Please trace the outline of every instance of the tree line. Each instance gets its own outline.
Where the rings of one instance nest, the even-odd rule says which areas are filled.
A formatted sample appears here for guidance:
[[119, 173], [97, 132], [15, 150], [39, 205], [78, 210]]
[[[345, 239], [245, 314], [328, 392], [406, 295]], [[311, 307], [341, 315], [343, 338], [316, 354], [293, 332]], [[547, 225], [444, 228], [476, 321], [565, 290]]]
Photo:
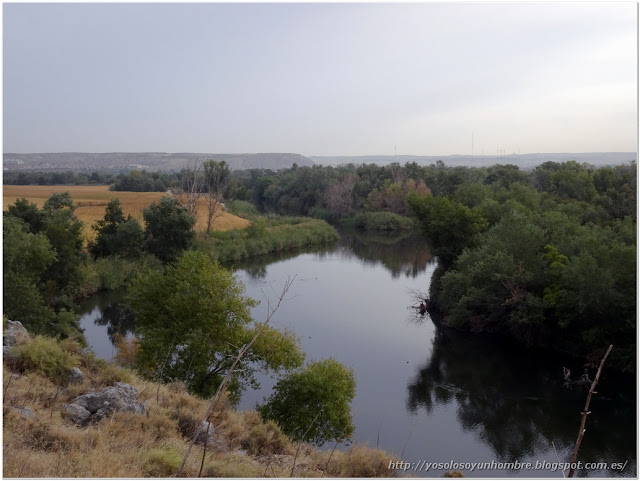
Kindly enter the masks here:
[[430, 287], [430, 305], [442, 313], [444, 324], [473, 332], [488, 332], [513, 338], [527, 345], [545, 347], [579, 356], [593, 362], [600, 358], [611, 343], [616, 346], [611, 358], [618, 369], [635, 371], [636, 289], [636, 164], [595, 169], [575, 162], [555, 163], [547, 162], [527, 174], [512, 166], [500, 166], [480, 180], [460, 182], [453, 190], [442, 195], [410, 195], [407, 201], [440, 262]]

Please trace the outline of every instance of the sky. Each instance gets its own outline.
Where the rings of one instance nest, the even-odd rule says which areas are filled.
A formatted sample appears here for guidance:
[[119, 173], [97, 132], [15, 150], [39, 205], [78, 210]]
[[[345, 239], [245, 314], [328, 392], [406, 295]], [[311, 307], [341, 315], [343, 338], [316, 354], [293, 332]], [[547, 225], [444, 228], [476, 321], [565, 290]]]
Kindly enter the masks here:
[[3, 4], [3, 151], [14, 153], [61, 152], [182, 152], [227, 153], [289, 152], [310, 156], [337, 155], [494, 155], [500, 153], [637, 151], [638, 137], [638, 31], [636, 2], [571, 2], [503, 3], [145, 4]]

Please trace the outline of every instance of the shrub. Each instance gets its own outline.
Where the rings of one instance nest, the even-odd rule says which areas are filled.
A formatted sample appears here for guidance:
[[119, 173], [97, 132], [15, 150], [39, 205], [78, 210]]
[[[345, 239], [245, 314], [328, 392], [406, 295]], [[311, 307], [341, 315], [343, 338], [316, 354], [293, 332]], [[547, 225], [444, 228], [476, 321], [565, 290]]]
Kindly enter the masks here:
[[158, 477], [169, 477], [175, 474], [178, 470], [182, 462], [183, 456], [176, 448], [171, 447], [161, 448], [149, 450], [146, 470], [148, 475]]
[[70, 370], [78, 364], [79, 360], [77, 356], [63, 349], [59, 343], [54, 339], [41, 336], [37, 336], [30, 342], [13, 347], [16, 359], [17, 367], [22, 371], [31, 371], [39, 373], [45, 376], [54, 382], [61, 385], [67, 384]]
[[263, 406], [258, 409], [264, 420], [272, 419], [277, 422], [284, 432], [296, 440], [316, 443], [320, 445], [327, 441], [348, 439], [354, 431], [349, 405], [355, 394], [355, 380], [354, 373], [332, 358], [323, 361], [310, 363], [306, 368], [291, 373], [279, 380], [274, 388], [274, 392]]

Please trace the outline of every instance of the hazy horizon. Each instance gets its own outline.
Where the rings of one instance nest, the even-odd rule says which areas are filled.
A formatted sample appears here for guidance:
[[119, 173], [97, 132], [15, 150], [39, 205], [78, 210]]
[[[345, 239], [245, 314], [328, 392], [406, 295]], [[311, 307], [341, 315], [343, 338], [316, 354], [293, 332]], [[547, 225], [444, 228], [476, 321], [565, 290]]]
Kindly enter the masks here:
[[546, 3], [291, 4], [4, 4], [3, 151], [13, 153], [87, 152], [248, 153], [292, 152], [309, 157], [385, 155], [441, 156], [546, 153], [637, 152], [637, 3]]

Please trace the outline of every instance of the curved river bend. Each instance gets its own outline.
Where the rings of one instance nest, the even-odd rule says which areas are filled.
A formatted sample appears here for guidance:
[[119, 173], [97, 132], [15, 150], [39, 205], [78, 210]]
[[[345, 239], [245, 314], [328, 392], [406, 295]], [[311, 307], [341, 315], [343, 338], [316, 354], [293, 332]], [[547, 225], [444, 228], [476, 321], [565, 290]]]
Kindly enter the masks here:
[[[247, 295], [263, 302], [253, 310], [254, 319], [265, 319], [267, 299], [276, 300], [288, 276], [297, 278], [272, 322], [275, 327], [287, 327], [299, 336], [308, 361], [332, 357], [356, 371], [357, 391], [351, 407], [356, 428], [353, 440], [382, 448], [395, 456], [392, 461], [410, 462], [423, 470], [406, 472], [421, 477], [440, 477], [445, 469], [424, 470], [428, 463], [501, 463], [514, 462], [551, 465], [557, 462], [552, 441], [561, 460], [569, 460], [579, 424], [586, 393], [565, 390], [561, 385], [563, 365], [579, 373], [581, 366], [575, 361], [528, 350], [489, 338], [470, 337], [435, 327], [430, 320], [417, 318], [412, 291], [427, 292], [436, 265], [426, 244], [417, 238], [344, 234], [339, 245], [310, 252], [259, 258], [237, 265], [237, 276], [246, 285]], [[577, 476], [636, 476], [636, 420], [634, 379], [604, 379], [593, 400], [579, 459], [584, 462], [627, 464], [622, 472], [614, 469], [584, 469], [576, 471]], [[130, 315], [120, 302], [124, 293], [115, 292], [86, 301], [82, 323], [86, 338], [98, 356], [109, 359], [114, 355], [110, 339], [116, 333], [129, 334], [135, 329]], [[495, 464], [492, 470], [463, 470], [466, 477], [563, 477], [559, 471], [546, 470], [510, 470]], [[275, 380], [262, 375], [260, 389], [246, 391], [238, 409], [251, 409], [269, 395]]]

